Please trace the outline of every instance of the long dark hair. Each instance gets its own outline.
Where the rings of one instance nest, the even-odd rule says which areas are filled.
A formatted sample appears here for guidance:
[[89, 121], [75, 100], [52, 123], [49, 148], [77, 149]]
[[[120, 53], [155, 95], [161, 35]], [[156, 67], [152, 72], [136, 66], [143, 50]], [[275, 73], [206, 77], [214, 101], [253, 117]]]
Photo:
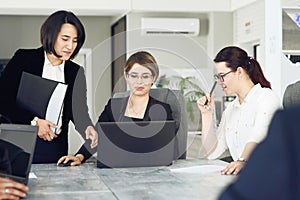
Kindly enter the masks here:
[[219, 51], [214, 60], [214, 62], [226, 62], [227, 67], [229, 67], [232, 71], [236, 71], [238, 67], [242, 67], [247, 73], [254, 84], [260, 83], [262, 87], [270, 88], [271, 90], [271, 85], [270, 83], [265, 77], [262, 70], [260, 65], [256, 60], [251, 57], [248, 56], [247, 52], [240, 48], [235, 46], [228, 46], [230, 47], [226, 47]]
[[70, 57], [70, 59], [72, 59], [77, 55], [85, 40], [85, 32], [84, 27], [78, 18], [72, 12], [63, 10], [60, 10], [50, 15], [45, 21], [41, 27], [40, 34], [40, 39], [44, 49], [47, 53], [52, 53], [57, 57], [62, 57], [56, 53], [54, 47], [58, 34], [60, 31], [63, 24], [67, 23], [72, 25], [76, 27], [78, 36], [77, 41], [77, 45], [73, 53]]

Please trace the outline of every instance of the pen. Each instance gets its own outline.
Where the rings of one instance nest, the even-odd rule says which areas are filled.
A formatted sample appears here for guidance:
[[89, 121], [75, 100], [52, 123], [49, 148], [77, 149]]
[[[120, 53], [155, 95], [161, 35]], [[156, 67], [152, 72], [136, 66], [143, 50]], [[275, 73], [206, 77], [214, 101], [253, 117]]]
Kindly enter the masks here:
[[[215, 81], [212, 87], [210, 92], [210, 96], [211, 96], [217, 83], [217, 81]], [[208, 100], [207, 98], [204, 104], [205, 105], [207, 105], [208, 101]]]

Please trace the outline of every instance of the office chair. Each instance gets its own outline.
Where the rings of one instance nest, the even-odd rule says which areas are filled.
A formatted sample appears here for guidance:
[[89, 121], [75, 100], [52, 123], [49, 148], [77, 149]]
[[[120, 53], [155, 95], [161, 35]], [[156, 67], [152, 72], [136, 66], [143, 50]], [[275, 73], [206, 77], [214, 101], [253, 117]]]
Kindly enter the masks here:
[[[160, 88], [156, 89], [151, 89], [150, 92], [150, 96], [162, 102], [167, 103], [171, 106], [172, 114], [176, 124], [176, 128], [177, 132], [175, 141], [176, 145], [175, 150], [176, 151], [174, 156], [175, 160], [178, 159], [186, 159], [187, 141], [187, 134], [188, 130], [187, 123], [187, 117], [185, 100], [183, 96], [180, 92], [179, 90], [171, 90], [167, 88]], [[129, 91], [125, 91], [127, 92], [119, 92], [114, 94], [112, 98], [118, 98], [125, 97], [129, 96]]]

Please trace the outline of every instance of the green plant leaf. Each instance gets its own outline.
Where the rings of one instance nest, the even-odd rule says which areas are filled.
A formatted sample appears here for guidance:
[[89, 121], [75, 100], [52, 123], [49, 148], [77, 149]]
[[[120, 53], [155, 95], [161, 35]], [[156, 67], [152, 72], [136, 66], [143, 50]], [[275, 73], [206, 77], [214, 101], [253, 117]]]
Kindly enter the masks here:
[[191, 120], [192, 121], [194, 121], [194, 114], [192, 104], [190, 101], [186, 101], [186, 109], [188, 113], [189, 117]]
[[177, 76], [173, 75], [175, 76], [165, 77], [165, 76], [160, 79], [160, 86], [165, 87], [169, 85], [171, 85], [171, 87], [179, 89], [186, 101], [186, 108], [190, 121], [194, 121], [195, 118], [193, 109], [192, 104], [192, 102], [196, 102], [199, 98], [205, 95], [204, 91], [201, 89], [197, 80], [194, 76], [186, 76], [188, 77]]

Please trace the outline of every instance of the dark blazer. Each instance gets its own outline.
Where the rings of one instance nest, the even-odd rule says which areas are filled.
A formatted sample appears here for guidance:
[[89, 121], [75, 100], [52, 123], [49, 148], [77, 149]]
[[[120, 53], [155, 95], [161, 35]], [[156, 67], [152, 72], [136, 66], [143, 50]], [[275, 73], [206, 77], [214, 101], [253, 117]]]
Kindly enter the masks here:
[[300, 104], [300, 81], [298, 81], [292, 84], [288, 85], [284, 93], [283, 100], [283, 107], [286, 108]]
[[[169, 120], [173, 120], [172, 111], [169, 104], [164, 103], [155, 99], [150, 96], [149, 99], [145, 113], [143, 119], [132, 118], [124, 116], [125, 114], [127, 104], [128, 100], [128, 97], [124, 98], [111, 98], [108, 102], [104, 109], [104, 110], [99, 117], [98, 122], [109, 122], [132, 121], [156, 121]], [[97, 150], [97, 148], [96, 148], [91, 151], [86, 149], [84, 144], [77, 153], [83, 154], [85, 158], [84, 161], [92, 156]], [[101, 139], [100, 137], [99, 140]]]
[[[86, 100], [86, 82], [83, 68], [71, 61], [66, 61], [64, 69], [65, 77], [65, 82], [68, 86], [65, 99], [64, 100], [64, 106], [62, 122], [62, 130], [59, 136], [51, 142], [45, 141], [38, 137], [37, 139], [33, 163], [56, 163], [61, 156], [67, 155], [68, 151], [68, 126], [70, 119], [75, 125], [75, 127], [85, 139], [85, 132], [87, 125], [93, 125], [88, 114], [88, 110]], [[23, 71], [39, 76], [42, 76], [44, 62], [45, 60], [43, 47], [36, 49], [19, 49], [6, 66], [0, 78], [0, 91], [4, 94], [0, 99], [0, 114], [1, 114], [9, 118], [13, 123], [24, 124], [29, 124], [35, 115], [29, 111], [25, 110], [16, 104], [16, 96], [18, 89], [21, 76]]]
[[265, 200], [269, 199], [284, 200], [291, 200], [300, 199], [300, 141], [299, 126], [300, 106], [292, 108], [290, 108], [283, 111], [277, 111], [275, 114], [270, 126], [267, 137], [263, 142], [259, 144], [253, 152], [247, 164], [235, 182], [228, 187], [221, 196], [220, 199], [225, 200]]

